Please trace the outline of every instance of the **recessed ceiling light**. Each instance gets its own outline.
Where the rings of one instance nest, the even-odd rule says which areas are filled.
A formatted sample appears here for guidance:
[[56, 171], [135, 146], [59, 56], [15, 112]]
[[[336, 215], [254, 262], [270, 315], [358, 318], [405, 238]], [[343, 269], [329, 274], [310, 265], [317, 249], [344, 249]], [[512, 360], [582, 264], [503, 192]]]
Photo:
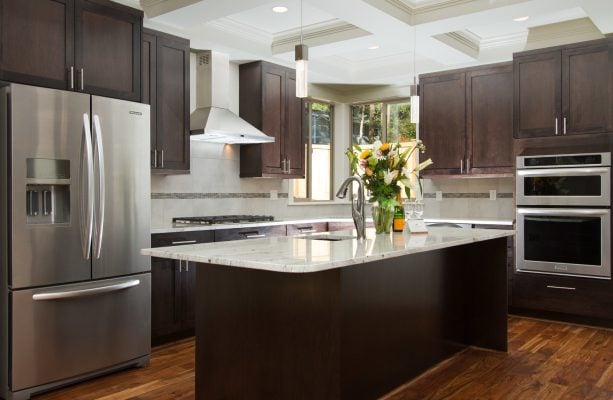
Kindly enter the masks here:
[[372, 46], [368, 46], [369, 51], [370, 50], [374, 50], [379, 49], [380, 46], [378, 45], [370, 45]]
[[527, 16], [521, 16], [523, 17], [519, 17], [512, 19], [517, 22], [522, 22], [527, 20], [531, 17]]
[[288, 8], [283, 6], [276, 6], [272, 8], [272, 11], [276, 13], [284, 13], [288, 11]]

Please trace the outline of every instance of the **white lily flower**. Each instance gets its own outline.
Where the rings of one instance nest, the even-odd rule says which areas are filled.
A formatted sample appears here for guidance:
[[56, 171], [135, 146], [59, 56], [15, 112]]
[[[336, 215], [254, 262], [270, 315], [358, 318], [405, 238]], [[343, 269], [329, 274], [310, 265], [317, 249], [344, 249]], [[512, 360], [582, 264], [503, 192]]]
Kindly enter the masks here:
[[386, 185], [390, 185], [394, 179], [398, 177], [398, 171], [396, 170], [392, 170], [394, 171], [387, 170], [384, 174], [384, 181]]

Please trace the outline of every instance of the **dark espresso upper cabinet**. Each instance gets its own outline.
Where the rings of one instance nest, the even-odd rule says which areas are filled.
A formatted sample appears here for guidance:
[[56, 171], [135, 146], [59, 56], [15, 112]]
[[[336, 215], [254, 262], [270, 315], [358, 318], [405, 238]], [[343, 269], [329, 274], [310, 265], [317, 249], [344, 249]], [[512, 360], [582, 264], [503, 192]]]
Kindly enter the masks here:
[[508, 64], [489, 67], [479, 68], [466, 72], [466, 97], [468, 157], [466, 168], [467, 174], [482, 174], [513, 173], [513, 96], [512, 87], [513, 83], [512, 64]]
[[13, 82], [81, 92], [135, 101], [140, 101], [141, 90], [140, 79], [142, 12], [110, 1], [102, 0], [0, 0], [0, 79]]
[[142, 53], [142, 77], [143, 85], [142, 98], [144, 103], [151, 104], [151, 162], [152, 172], [158, 174], [185, 173], [190, 171], [189, 110], [189, 57], [190, 51], [189, 40], [144, 28], [143, 34]]
[[141, 53], [142, 15], [141, 11], [106, 1], [95, 0], [77, 0], [75, 4], [75, 66], [77, 73], [78, 90], [97, 95], [135, 101], [141, 101]]
[[513, 122], [512, 65], [507, 63], [429, 74], [420, 76], [420, 137], [426, 145], [426, 151], [421, 159], [432, 158], [434, 164], [423, 171], [421, 175], [430, 177], [455, 175], [468, 177], [472, 176], [509, 174], [513, 172], [513, 159], [512, 132]]
[[514, 137], [525, 138], [609, 132], [613, 131], [613, 39], [600, 40], [514, 54]]
[[459, 174], [464, 172], [466, 157], [466, 116], [465, 89], [466, 81], [464, 72], [458, 73], [450, 73], [420, 76], [420, 137], [426, 145], [426, 151], [422, 159], [432, 158], [434, 164], [422, 172], [422, 175], [451, 174]]
[[0, 0], [0, 79], [13, 82], [23, 83], [60, 89], [70, 89], [74, 70], [74, 0]]
[[305, 172], [304, 155], [305, 149], [304, 142], [302, 100], [295, 97], [295, 70], [265, 62], [259, 61], [240, 65], [239, 100], [240, 116], [247, 121], [268, 135], [275, 138], [275, 143], [245, 145], [241, 145], [240, 177], [267, 177], [290, 178], [304, 177]]

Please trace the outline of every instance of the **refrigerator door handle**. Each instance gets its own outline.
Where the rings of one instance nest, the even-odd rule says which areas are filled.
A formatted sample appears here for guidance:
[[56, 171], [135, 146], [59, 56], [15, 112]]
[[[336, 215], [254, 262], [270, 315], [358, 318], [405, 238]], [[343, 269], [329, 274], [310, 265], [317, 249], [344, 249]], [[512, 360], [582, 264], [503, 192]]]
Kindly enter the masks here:
[[36, 301], [51, 300], [63, 299], [88, 296], [111, 292], [125, 289], [140, 285], [140, 279], [134, 279], [125, 282], [109, 285], [105, 285], [92, 288], [72, 290], [67, 291], [51, 292], [33, 294], [32, 299]]
[[98, 191], [97, 208], [95, 211], [96, 217], [94, 233], [93, 252], [93, 257], [99, 259], [101, 254], [102, 242], [104, 229], [105, 207], [105, 171], [102, 132], [99, 117], [98, 115], [93, 115], [94, 147], [98, 171]]
[[[81, 196], [80, 207], [80, 225], [82, 245], [83, 259], [90, 259], [90, 255], [93, 230], [93, 208], [94, 192], [92, 183], [94, 178], [92, 160], [92, 145], [89, 116], [85, 113], [83, 116], [83, 134], [81, 150], [81, 158], [79, 174], [80, 188], [79, 192]], [[84, 185], [84, 178], [88, 180]]]

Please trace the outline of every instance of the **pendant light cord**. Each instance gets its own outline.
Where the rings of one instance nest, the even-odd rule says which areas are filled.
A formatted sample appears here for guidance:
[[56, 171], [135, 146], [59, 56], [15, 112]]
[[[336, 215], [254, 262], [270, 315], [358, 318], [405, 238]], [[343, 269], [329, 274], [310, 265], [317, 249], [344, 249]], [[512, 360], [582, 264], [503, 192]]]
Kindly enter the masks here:
[[414, 22], [414, 37], [413, 56], [413, 68], [414, 66], [413, 73], [414, 77], [413, 82], [414, 85], [417, 85], [417, 80], [416, 61], [416, 37], [417, 25], [415, 21]]
[[300, 0], [300, 44], [303, 44], [303, 0]]

